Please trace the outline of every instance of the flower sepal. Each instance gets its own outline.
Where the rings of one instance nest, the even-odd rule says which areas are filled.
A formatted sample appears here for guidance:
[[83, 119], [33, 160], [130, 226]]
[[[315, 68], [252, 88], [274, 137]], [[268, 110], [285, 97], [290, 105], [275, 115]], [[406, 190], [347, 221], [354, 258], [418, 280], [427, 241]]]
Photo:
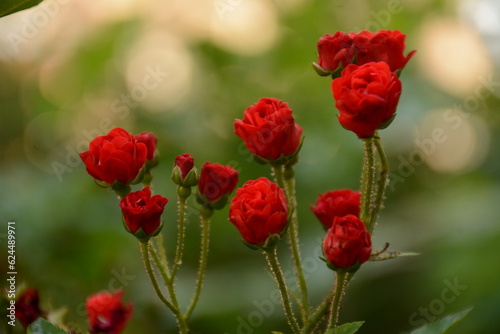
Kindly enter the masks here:
[[171, 174], [172, 181], [176, 184], [180, 186], [187, 187], [192, 187], [197, 185], [198, 184], [198, 180], [199, 178], [197, 169], [194, 167], [189, 171], [185, 178], [182, 178], [182, 172], [180, 167], [176, 165], [172, 170], [172, 176]]
[[312, 65], [317, 74], [321, 76], [328, 76], [333, 74], [334, 73], [330, 71], [326, 69], [325, 69], [315, 62], [313, 62]]
[[116, 180], [111, 186], [110, 184], [111, 189], [115, 192], [120, 199], [124, 198], [131, 190], [131, 188], [129, 184], [125, 184], [121, 182]]
[[155, 237], [156, 236], [161, 232], [163, 225], [163, 220], [160, 221], [160, 224], [156, 230], [153, 233], [147, 234], [141, 226], [135, 233], [130, 230], [124, 218], [123, 217], [122, 221], [125, 228], [127, 232], [131, 233], [133, 235], [142, 243], [147, 243], [151, 237]]

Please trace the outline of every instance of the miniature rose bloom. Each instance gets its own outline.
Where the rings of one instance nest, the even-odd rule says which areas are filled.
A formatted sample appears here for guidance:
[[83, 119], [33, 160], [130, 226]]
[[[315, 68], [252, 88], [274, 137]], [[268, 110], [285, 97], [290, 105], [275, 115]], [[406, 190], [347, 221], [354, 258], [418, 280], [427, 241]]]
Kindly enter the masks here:
[[201, 169], [198, 185], [199, 193], [203, 197], [204, 201], [210, 204], [214, 204], [220, 200], [224, 200], [235, 188], [238, 182], [238, 171], [231, 167], [222, 165], [215, 163], [206, 162]]
[[301, 141], [302, 129], [299, 125], [295, 124], [294, 118], [288, 104], [274, 98], [262, 98], [255, 104], [247, 108], [244, 112], [243, 120], [237, 119], [234, 124], [235, 133], [244, 141], [249, 151], [260, 158], [267, 160], [276, 160], [281, 157], [287, 157], [296, 154], [300, 146]]
[[350, 268], [361, 264], [365, 262], [369, 259], [371, 252], [371, 238], [369, 233], [366, 228], [365, 224], [357, 217], [353, 215], [349, 215], [342, 217], [336, 217], [332, 226], [328, 231], [323, 243], [323, 251], [326, 258], [329, 263], [334, 268]]
[[376, 63], [368, 63], [361, 66], [351, 64], [342, 71], [342, 76], [334, 80], [331, 85], [333, 94], [336, 101], [336, 106], [340, 114], [338, 119], [342, 126], [347, 129], [354, 132], [360, 138], [367, 138], [372, 136], [377, 129], [386, 127], [392, 120], [395, 114], [402, 88], [401, 83], [396, 74], [392, 72], [387, 64], [383, 62]]
[[326, 34], [320, 38], [317, 44], [318, 56], [318, 60], [317, 64], [324, 70], [329, 72], [333, 72], [339, 68], [339, 66], [345, 67], [351, 63], [355, 54], [354, 52], [353, 43], [351, 35], [340, 31], [337, 31], [334, 35]]
[[403, 69], [416, 52], [415, 50], [404, 56], [406, 35], [397, 30], [392, 31], [386, 30], [382, 30], [375, 33], [367, 31], [363, 31], [357, 34], [350, 33], [351, 35], [357, 58], [356, 65], [362, 65], [371, 62], [383, 62], [387, 63], [392, 71], [395, 72]]
[[286, 198], [283, 190], [265, 177], [261, 177], [256, 180], [247, 181], [241, 188], [237, 189], [236, 195], [232, 200], [230, 205], [229, 220], [236, 227], [243, 238], [247, 243], [258, 246], [263, 246], [270, 235], [280, 235], [287, 225], [288, 219], [288, 207]]
[[124, 305], [121, 300], [123, 291], [118, 291], [117, 293], [113, 294], [106, 292], [94, 294], [87, 299], [86, 304], [86, 309], [90, 327], [90, 334], [118, 334], [122, 332], [131, 315], [132, 309], [133, 308], [132, 304]]
[[135, 136], [137, 142], [145, 144], [147, 149], [147, 160], [150, 161], [154, 159], [156, 151], [157, 141], [158, 140], [156, 136], [152, 133], [148, 132], [143, 132]]
[[120, 205], [122, 212], [124, 224], [127, 231], [133, 234], [140, 239], [144, 239], [146, 242], [149, 237], [157, 235], [160, 231], [162, 226], [161, 220], [161, 216], [168, 201], [168, 199], [160, 195], [151, 196], [151, 191], [149, 187], [142, 189], [144, 190], [133, 192], [128, 194], [120, 201]]
[[316, 206], [311, 206], [312, 210], [320, 222], [328, 229], [332, 226], [335, 217], [342, 217], [351, 214], [359, 217], [360, 209], [360, 193], [349, 189], [345, 189], [341, 190], [337, 190], [328, 192], [320, 195], [316, 203]]
[[138, 142], [134, 136], [123, 129], [119, 128], [115, 128], [106, 135], [97, 137], [90, 142], [89, 149], [90, 150], [80, 153], [80, 157], [85, 164], [88, 173], [97, 180], [112, 185], [116, 180], [126, 185], [136, 179], [146, 161], [148, 150], [145, 144]]
[[16, 300], [15, 305], [15, 316], [20, 322], [24, 328], [28, 328], [30, 324], [37, 320], [39, 317], [43, 317], [43, 312], [40, 308], [39, 303], [39, 297], [38, 290], [29, 288], [27, 288], [21, 296]]

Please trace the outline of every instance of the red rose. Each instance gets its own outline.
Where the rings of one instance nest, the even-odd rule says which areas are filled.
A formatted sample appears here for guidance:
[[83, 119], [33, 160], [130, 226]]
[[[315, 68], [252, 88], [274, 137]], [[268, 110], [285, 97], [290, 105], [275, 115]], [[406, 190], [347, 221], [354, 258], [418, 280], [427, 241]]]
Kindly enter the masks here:
[[229, 166], [225, 166], [215, 163], [207, 162], [202, 166], [198, 185], [199, 192], [209, 204], [213, 204], [227, 196], [234, 190], [238, 182], [238, 171]]
[[354, 51], [353, 44], [351, 35], [340, 31], [337, 31], [334, 35], [326, 34], [320, 38], [317, 44], [318, 54], [318, 65], [325, 70], [333, 72], [340, 66], [345, 67], [353, 62]]
[[145, 187], [142, 191], [138, 191], [127, 194], [120, 202], [120, 206], [122, 210], [124, 223], [127, 230], [141, 239], [157, 235], [161, 229], [161, 216], [168, 201], [168, 199], [160, 195], [151, 196], [151, 191], [149, 187]]
[[106, 135], [97, 137], [90, 142], [89, 149], [90, 150], [80, 153], [80, 157], [85, 164], [88, 173], [97, 180], [105, 182], [110, 185], [117, 181], [126, 184], [132, 182], [138, 175], [141, 169], [145, 164], [148, 151], [146, 145], [137, 141], [135, 137], [123, 129], [119, 128], [115, 128]]
[[132, 304], [124, 305], [121, 300], [123, 291], [118, 291], [115, 295], [107, 292], [99, 293], [93, 295], [88, 298], [86, 302], [86, 309], [90, 327], [90, 334], [117, 334], [121, 333], [131, 315], [132, 309], [133, 308]]
[[286, 103], [274, 98], [262, 98], [255, 104], [249, 107], [245, 110], [243, 120], [237, 119], [234, 124], [235, 133], [244, 141], [249, 151], [259, 157], [268, 160], [275, 160], [283, 156], [285, 157], [290, 156], [296, 153], [300, 145], [302, 132], [302, 128], [296, 124], [292, 115], [292, 111]]
[[27, 288], [24, 292], [15, 302], [15, 316], [20, 322], [24, 328], [28, 328], [30, 324], [37, 320], [38, 318], [43, 316], [43, 312], [40, 308], [39, 303], [39, 299], [38, 290], [29, 288]]
[[323, 251], [326, 258], [334, 268], [347, 268], [362, 264], [368, 260], [371, 254], [371, 238], [369, 233], [366, 228], [365, 224], [357, 217], [353, 215], [349, 215], [342, 217], [336, 217], [323, 242]]
[[147, 160], [153, 160], [155, 156], [156, 149], [157, 143], [157, 138], [153, 133], [147, 132], [143, 132], [135, 136], [137, 142], [145, 144], [147, 149]]
[[331, 87], [336, 102], [336, 106], [340, 114], [339, 121], [343, 127], [354, 132], [361, 138], [367, 138], [372, 136], [376, 129], [387, 126], [395, 114], [402, 88], [401, 83], [396, 74], [392, 72], [387, 64], [383, 62], [370, 63], [360, 66], [351, 64], [342, 71], [342, 76], [332, 81]]
[[333, 35], [327, 34], [321, 37], [317, 43], [318, 55], [318, 64], [321, 69], [325, 71], [325, 75], [339, 69], [339, 66], [346, 67], [353, 62], [358, 65], [362, 65], [371, 62], [378, 62], [382, 61], [387, 63], [393, 72], [403, 69], [416, 51], [412, 51], [406, 56], [404, 56], [406, 35], [397, 30], [393, 31], [386, 30], [382, 30], [375, 33], [368, 31], [362, 31], [358, 33], [350, 32], [349, 34], [338, 31]]
[[363, 31], [357, 34], [351, 34], [357, 57], [356, 65], [362, 65], [371, 62], [386, 62], [393, 72], [403, 69], [407, 63], [412, 57], [415, 54], [416, 50], [412, 51], [406, 56], [404, 56], [406, 35], [398, 31], [381, 30], [375, 33], [367, 31]]
[[232, 200], [230, 206], [229, 219], [239, 232], [245, 241], [251, 244], [260, 246], [264, 244], [270, 235], [280, 234], [285, 229], [288, 219], [288, 206], [284, 191], [275, 184], [264, 177], [254, 180], [247, 181], [241, 188], [237, 189], [236, 195]]
[[351, 214], [359, 217], [360, 209], [360, 193], [347, 189], [342, 190], [337, 190], [328, 192], [320, 195], [316, 203], [316, 206], [311, 206], [312, 210], [318, 219], [327, 229], [331, 227], [335, 217], [342, 217]]

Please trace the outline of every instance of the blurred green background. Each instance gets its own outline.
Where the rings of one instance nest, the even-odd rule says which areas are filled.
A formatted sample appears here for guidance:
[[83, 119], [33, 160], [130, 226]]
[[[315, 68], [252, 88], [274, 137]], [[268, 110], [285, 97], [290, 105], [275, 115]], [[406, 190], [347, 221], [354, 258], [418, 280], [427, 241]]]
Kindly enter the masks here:
[[[406, 333], [417, 326], [474, 305], [474, 310], [452, 333], [496, 333], [500, 324], [500, 205], [500, 73], [500, 4], [495, 0], [434, 1], [389, 0], [312, 1], [302, 0], [149, 0], [79, 1], [45, 0], [41, 6], [0, 19], [0, 205], [2, 253], [6, 251], [6, 221], [16, 221], [18, 281], [39, 289], [44, 309], [67, 308], [66, 322], [86, 330], [86, 317], [82, 306], [87, 296], [98, 291], [124, 289], [124, 299], [134, 304], [133, 317], [124, 333], [176, 333], [175, 320], [157, 299], [144, 272], [136, 240], [123, 229], [116, 195], [95, 185], [77, 156], [93, 137], [107, 133], [112, 127], [122, 127], [133, 133], [151, 131], [158, 135], [161, 163], [154, 171], [154, 190], [170, 199], [165, 212], [163, 233], [171, 253], [176, 233], [175, 188], [169, 178], [174, 156], [190, 152], [199, 167], [205, 161], [230, 164], [240, 171], [240, 182], [270, 174], [267, 167], [255, 164], [233, 130], [234, 119], [242, 117], [243, 110], [262, 97], [276, 97], [290, 104], [306, 138], [296, 167], [302, 252], [313, 304], [317, 304], [333, 283], [333, 275], [317, 257], [324, 231], [309, 209], [319, 194], [336, 188], [358, 188], [362, 154], [360, 141], [338, 124], [328, 78], [317, 77], [310, 63], [316, 60], [316, 42], [322, 34], [343, 31], [398, 29], [407, 35], [407, 51], [419, 50], [402, 74], [403, 92], [395, 122], [381, 133], [391, 164], [391, 181], [374, 239], [374, 250], [390, 241], [391, 249], [422, 252], [422, 256], [365, 264], [350, 285], [341, 314], [341, 322], [367, 320], [359, 333]], [[227, 220], [227, 209], [214, 215], [207, 281], [191, 322], [192, 333], [268, 333], [273, 330], [287, 331], [281, 307], [269, 302], [275, 286], [261, 255], [241, 245], [237, 231]], [[199, 230], [195, 209], [191, 209], [186, 256], [177, 285], [184, 305], [190, 299], [194, 282], [199, 246]], [[286, 271], [291, 269], [285, 246], [279, 254]], [[4, 259], [0, 263], [3, 287], [8, 266]]]

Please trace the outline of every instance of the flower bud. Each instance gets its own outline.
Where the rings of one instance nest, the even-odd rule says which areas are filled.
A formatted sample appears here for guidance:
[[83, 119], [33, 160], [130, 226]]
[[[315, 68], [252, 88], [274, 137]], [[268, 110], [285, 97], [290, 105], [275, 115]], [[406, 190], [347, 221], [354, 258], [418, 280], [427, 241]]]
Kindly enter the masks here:
[[15, 302], [15, 315], [24, 328], [28, 328], [30, 324], [37, 320], [40, 317], [44, 317], [44, 312], [40, 308], [40, 306], [38, 290], [30, 288], [27, 288], [17, 299]]
[[89, 297], [86, 302], [86, 310], [89, 322], [89, 330], [91, 334], [118, 334], [122, 332], [131, 315], [132, 309], [133, 308], [132, 304], [124, 305], [121, 300], [123, 292], [121, 290], [114, 294], [107, 292], [98, 293]]
[[195, 186], [198, 182], [198, 173], [196, 167], [194, 167], [194, 159], [188, 154], [183, 154], [176, 157], [174, 167], [172, 171], [172, 179], [174, 183], [180, 186], [186, 187], [190, 187]]

